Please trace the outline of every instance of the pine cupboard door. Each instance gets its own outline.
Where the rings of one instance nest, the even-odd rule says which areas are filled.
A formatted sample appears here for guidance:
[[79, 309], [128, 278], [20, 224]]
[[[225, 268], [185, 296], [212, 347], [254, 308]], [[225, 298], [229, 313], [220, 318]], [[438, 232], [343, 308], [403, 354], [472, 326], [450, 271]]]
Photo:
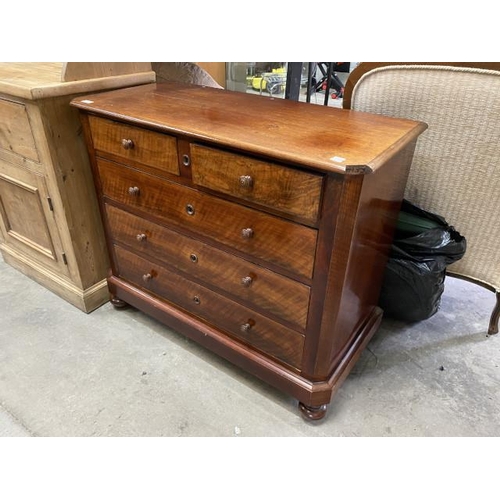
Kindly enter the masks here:
[[12, 165], [0, 159], [0, 246], [3, 251], [18, 259], [39, 262], [43, 267], [68, 277], [68, 267], [54, 215], [52, 201], [44, 177], [30, 170]]

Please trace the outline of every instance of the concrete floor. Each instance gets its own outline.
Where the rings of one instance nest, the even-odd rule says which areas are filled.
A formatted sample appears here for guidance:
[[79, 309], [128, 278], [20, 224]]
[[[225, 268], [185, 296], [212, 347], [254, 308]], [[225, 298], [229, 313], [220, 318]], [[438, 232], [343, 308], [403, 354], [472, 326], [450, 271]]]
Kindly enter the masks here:
[[298, 413], [296, 401], [261, 382], [134, 309], [116, 311], [109, 303], [88, 315], [78, 310], [6, 264], [0, 259], [0, 436], [290, 436], [500, 436], [500, 336], [486, 336], [488, 318], [494, 304], [494, 294], [464, 281], [447, 278], [441, 308], [437, 315], [420, 324], [408, 325], [386, 319], [331, 404], [324, 420], [318, 424], [306, 423]]

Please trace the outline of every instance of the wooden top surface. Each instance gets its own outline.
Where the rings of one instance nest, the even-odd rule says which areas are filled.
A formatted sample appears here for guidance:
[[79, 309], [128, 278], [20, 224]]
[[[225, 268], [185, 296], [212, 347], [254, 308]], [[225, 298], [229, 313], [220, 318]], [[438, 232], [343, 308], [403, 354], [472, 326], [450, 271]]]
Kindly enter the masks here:
[[51, 62], [11, 62], [7, 63], [0, 63], [0, 93], [31, 100], [108, 89], [154, 82], [156, 77], [149, 63], [73, 63]]
[[240, 149], [257, 154], [306, 166], [324, 172], [353, 173], [368, 173], [375, 170], [391, 156], [399, 151], [427, 128], [424, 123], [346, 110], [186, 84], [162, 83], [141, 86], [77, 98], [72, 101], [72, 105], [92, 113], [153, 128], [164, 132], [179, 133], [214, 144]]

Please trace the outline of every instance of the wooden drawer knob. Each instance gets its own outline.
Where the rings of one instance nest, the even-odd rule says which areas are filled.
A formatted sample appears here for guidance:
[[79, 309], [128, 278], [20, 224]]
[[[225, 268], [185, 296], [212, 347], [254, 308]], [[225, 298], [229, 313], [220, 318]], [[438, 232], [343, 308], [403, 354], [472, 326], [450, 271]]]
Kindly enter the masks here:
[[123, 148], [126, 150], [130, 150], [134, 148], [134, 144], [133, 140], [129, 139], [122, 139], [121, 143]]
[[241, 279], [241, 284], [245, 287], [249, 287], [251, 286], [253, 282], [253, 278], [250, 276], [246, 276]]
[[244, 239], [250, 239], [253, 237], [254, 233], [253, 229], [251, 228], [243, 228], [241, 232], [241, 237]]
[[151, 273], [147, 273], [143, 275], [142, 278], [145, 283], [150, 282], [153, 277]]
[[253, 178], [249, 175], [243, 175], [239, 177], [239, 183], [242, 188], [248, 189], [252, 189], [253, 185]]
[[240, 331], [244, 333], [248, 333], [251, 329], [252, 328], [252, 324], [249, 322], [245, 323], [240, 326]]
[[147, 239], [147, 235], [143, 233], [140, 233], [139, 235], [138, 233], [136, 237], [137, 241], [142, 242], [146, 240]]
[[137, 196], [140, 194], [140, 190], [139, 187], [135, 186], [132, 186], [128, 188], [128, 191], [129, 195], [133, 196]]

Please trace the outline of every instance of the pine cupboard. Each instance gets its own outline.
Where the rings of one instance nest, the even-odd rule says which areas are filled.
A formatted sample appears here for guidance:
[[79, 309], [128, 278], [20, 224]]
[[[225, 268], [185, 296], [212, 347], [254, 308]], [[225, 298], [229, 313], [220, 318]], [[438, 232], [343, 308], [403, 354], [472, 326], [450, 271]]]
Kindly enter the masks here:
[[0, 252], [6, 262], [85, 312], [89, 312], [109, 300], [106, 281], [109, 264], [88, 157], [77, 112], [69, 104], [72, 99], [83, 93], [150, 83], [156, 80], [149, 63], [0, 63]]

